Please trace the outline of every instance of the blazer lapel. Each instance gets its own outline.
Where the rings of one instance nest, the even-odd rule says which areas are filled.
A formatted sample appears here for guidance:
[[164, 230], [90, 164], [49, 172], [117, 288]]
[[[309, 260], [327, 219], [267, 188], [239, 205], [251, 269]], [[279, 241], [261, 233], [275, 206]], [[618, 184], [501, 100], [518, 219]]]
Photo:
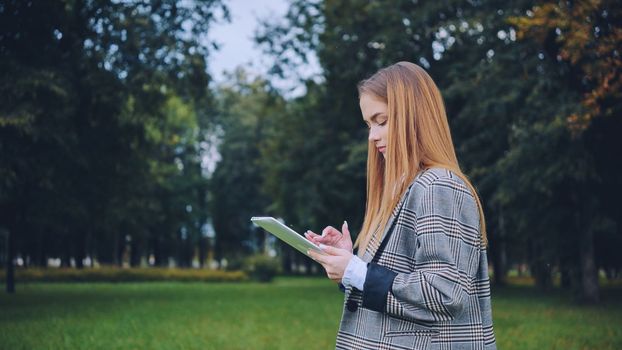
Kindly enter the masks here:
[[388, 220], [383, 232], [381, 240], [376, 244], [368, 244], [363, 260], [367, 262], [371, 262], [378, 252], [389, 234], [393, 226], [394, 222], [398, 217], [402, 207], [407, 197], [410, 190], [410, 186], [405, 192], [396, 206]]
[[402, 208], [404, 204], [405, 200], [409, 195], [415, 182], [423, 172], [420, 172], [411, 183], [402, 196], [400, 200], [394, 209], [385, 227], [379, 243], [374, 245], [368, 244], [367, 248], [362, 260], [367, 262], [371, 262], [376, 256], [378, 252], [382, 250], [380, 248], [388, 238], [393, 227], [394, 222], [399, 216]]

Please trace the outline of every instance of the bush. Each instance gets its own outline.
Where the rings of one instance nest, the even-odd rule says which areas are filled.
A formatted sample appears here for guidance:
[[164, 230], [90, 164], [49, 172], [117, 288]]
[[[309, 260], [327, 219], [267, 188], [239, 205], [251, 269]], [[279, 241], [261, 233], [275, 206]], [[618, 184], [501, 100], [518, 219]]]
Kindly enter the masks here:
[[235, 256], [237, 257], [230, 257], [226, 258], [227, 262], [225, 269], [227, 271], [237, 271], [244, 270], [245, 264], [246, 264], [246, 260], [245, 258], [240, 256]]
[[261, 282], [268, 282], [272, 281], [275, 276], [281, 272], [281, 268], [279, 260], [275, 258], [270, 257], [266, 255], [255, 255], [245, 259], [244, 271], [249, 275], [251, 279]]
[[[101, 267], [99, 268], [86, 268], [82, 269], [68, 268], [38, 268], [16, 269], [15, 277], [17, 282], [131, 282], [154, 281], [189, 281], [212, 282], [235, 282], [248, 280], [246, 273], [242, 271], [227, 271], [217, 270], [195, 269], [163, 268], [133, 268]], [[0, 281], [5, 282], [5, 273], [3, 270], [0, 274]]]

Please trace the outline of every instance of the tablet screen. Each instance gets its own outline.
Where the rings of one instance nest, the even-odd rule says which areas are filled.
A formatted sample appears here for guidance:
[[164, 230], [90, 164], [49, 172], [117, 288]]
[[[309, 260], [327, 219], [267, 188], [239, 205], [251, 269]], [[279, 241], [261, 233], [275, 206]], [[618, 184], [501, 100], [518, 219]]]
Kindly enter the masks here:
[[319, 247], [276, 219], [272, 217], [252, 217], [251, 220], [254, 224], [263, 228], [277, 237], [299, 251], [306, 255], [308, 250], [313, 249], [322, 253], [322, 251]]

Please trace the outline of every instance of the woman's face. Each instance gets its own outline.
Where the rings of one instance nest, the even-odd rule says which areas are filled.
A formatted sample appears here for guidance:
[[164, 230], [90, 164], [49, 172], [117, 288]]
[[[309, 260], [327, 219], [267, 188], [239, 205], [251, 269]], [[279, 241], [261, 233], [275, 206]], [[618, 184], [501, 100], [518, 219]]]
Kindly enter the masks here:
[[363, 94], [360, 99], [360, 106], [363, 118], [369, 129], [369, 140], [385, 158], [386, 156], [386, 152], [388, 132], [388, 125], [387, 104], [373, 96], [367, 94]]

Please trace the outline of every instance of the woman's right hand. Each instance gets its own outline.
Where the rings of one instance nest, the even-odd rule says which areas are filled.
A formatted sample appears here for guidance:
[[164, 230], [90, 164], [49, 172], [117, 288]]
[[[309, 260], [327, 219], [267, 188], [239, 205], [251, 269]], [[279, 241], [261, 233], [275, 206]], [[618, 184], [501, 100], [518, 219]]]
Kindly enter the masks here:
[[353, 245], [348, 226], [345, 220], [342, 226], [342, 233], [338, 230], [331, 226], [327, 226], [322, 232], [322, 236], [310, 231], [305, 232], [305, 237], [317, 245], [322, 244], [333, 247], [347, 250], [352, 252]]

